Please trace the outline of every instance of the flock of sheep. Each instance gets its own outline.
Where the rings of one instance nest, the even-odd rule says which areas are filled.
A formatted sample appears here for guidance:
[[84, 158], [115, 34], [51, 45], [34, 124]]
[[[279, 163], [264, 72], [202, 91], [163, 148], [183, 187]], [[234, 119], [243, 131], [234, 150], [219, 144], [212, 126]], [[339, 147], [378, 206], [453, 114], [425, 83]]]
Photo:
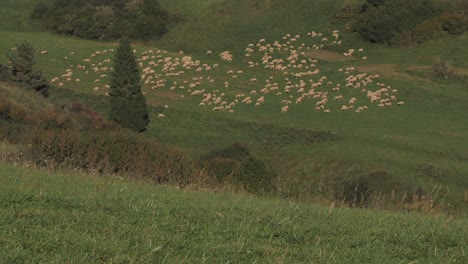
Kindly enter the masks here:
[[[352, 66], [332, 70], [328, 69], [323, 70], [320, 66], [321, 61], [314, 57], [314, 53], [323, 48], [332, 46], [343, 47], [339, 33], [336, 29], [328, 36], [312, 31], [303, 36], [287, 34], [280, 39], [269, 42], [265, 39], [261, 39], [257, 42], [248, 44], [241, 57], [237, 58], [229, 51], [220, 52], [217, 60], [212, 50], [206, 51], [206, 56], [211, 63], [205, 63], [186, 55], [181, 51], [176, 54], [170, 54], [166, 51], [154, 50], [134, 51], [141, 73], [141, 79], [145, 96], [152, 91], [167, 91], [175, 93], [182, 98], [186, 96], [199, 97], [198, 105], [214, 111], [225, 111], [233, 114], [236, 108], [253, 106], [258, 108], [267, 103], [278, 104], [278, 112], [285, 113], [290, 111], [298, 105], [310, 105], [310, 109], [327, 114], [337, 111], [351, 111], [358, 113], [369, 110], [375, 105], [375, 108], [385, 108], [404, 105], [404, 101], [397, 101], [398, 90], [379, 81], [379, 75], [359, 72]], [[108, 94], [110, 88], [106, 81], [109, 73], [113, 70], [109, 54], [113, 53], [113, 48], [94, 52], [77, 65], [72, 65], [60, 76], [54, 78], [50, 81], [60, 87], [65, 86], [67, 82], [80, 82], [79, 75], [94, 79], [94, 92]], [[367, 61], [367, 57], [362, 49], [350, 49], [343, 53], [344, 58], [349, 57]], [[245, 65], [234, 64], [233, 60], [238, 60]], [[46, 50], [39, 52], [43, 55], [48, 55]], [[166, 117], [163, 113], [157, 117]]]

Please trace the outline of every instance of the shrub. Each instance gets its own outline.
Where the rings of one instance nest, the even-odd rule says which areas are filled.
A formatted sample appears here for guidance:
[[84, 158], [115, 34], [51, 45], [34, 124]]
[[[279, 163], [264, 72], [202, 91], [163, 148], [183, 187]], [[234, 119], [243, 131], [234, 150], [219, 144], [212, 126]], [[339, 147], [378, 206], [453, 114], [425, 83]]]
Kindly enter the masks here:
[[455, 74], [453, 68], [449, 65], [448, 61], [439, 57], [437, 58], [436, 58], [434, 63], [432, 67], [432, 71], [434, 76], [438, 78], [440, 78], [447, 79], [455, 76]]
[[11, 80], [11, 68], [6, 65], [0, 64], [0, 82], [6, 82]]
[[226, 176], [233, 175], [237, 173], [239, 169], [240, 163], [242, 160], [250, 155], [249, 150], [247, 146], [241, 143], [235, 143], [222, 149], [215, 149], [210, 151], [206, 154], [201, 157], [199, 162], [202, 167], [207, 169], [210, 174], [215, 176], [218, 181], [222, 182]]
[[468, 31], [468, 16], [464, 14], [458, 13], [444, 13], [441, 17], [443, 30], [447, 31], [448, 33], [453, 34], [460, 35]]
[[39, 165], [55, 168], [67, 168], [103, 174], [112, 174], [123, 175], [143, 179], [150, 179], [158, 183], [174, 183], [185, 184], [194, 172], [192, 164], [185, 154], [177, 150], [160, 144], [151, 139], [144, 138], [128, 131], [118, 129], [110, 131], [95, 131], [91, 133], [81, 132], [70, 129], [48, 129], [36, 128], [30, 150], [30, 158]]
[[235, 175], [235, 179], [248, 191], [254, 193], [262, 194], [271, 192], [275, 189], [274, 182], [275, 184], [276, 175], [268, 170], [264, 162], [254, 157], [250, 156], [242, 161], [240, 165], [239, 172]]
[[369, 182], [363, 177], [352, 179], [343, 183], [343, 190], [340, 196], [340, 199], [350, 206], [355, 207], [365, 207], [369, 205], [371, 201], [372, 197], [372, 191]]
[[208, 170], [209, 174], [210, 174], [215, 176], [217, 181], [222, 183], [225, 179], [225, 178], [231, 175], [233, 175], [237, 173], [239, 169], [240, 162], [236, 161], [236, 160], [218, 157], [214, 157], [208, 160], [202, 161], [201, 160], [201, 165]]
[[433, 39], [440, 37], [443, 33], [442, 26], [440, 19], [431, 19], [433, 20], [428, 20], [424, 21], [414, 28], [411, 32], [412, 43], [413, 42], [420, 43]]

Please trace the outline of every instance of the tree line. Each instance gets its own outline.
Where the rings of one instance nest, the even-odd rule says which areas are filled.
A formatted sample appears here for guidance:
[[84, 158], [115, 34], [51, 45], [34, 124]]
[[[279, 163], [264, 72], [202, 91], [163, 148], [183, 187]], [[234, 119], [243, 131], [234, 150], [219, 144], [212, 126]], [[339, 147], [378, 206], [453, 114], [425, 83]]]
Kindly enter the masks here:
[[348, 5], [340, 11], [337, 15], [338, 20], [343, 20], [347, 29], [361, 37], [364, 40], [374, 43], [393, 45], [405, 45], [415, 43], [421, 43], [428, 40], [436, 38], [444, 34], [453, 34], [457, 35], [465, 33], [468, 29], [468, 1], [450, 1], [418, 0], [367, 0], [360, 4]]
[[167, 27], [170, 22], [174, 20], [164, 8], [162, 8], [157, 0], [55, 0], [53, 1], [40, 1], [34, 6], [31, 14], [31, 18], [40, 22], [46, 29], [58, 34], [69, 35], [89, 39], [111, 40], [124, 38], [144, 40], [157, 39], [168, 31]]

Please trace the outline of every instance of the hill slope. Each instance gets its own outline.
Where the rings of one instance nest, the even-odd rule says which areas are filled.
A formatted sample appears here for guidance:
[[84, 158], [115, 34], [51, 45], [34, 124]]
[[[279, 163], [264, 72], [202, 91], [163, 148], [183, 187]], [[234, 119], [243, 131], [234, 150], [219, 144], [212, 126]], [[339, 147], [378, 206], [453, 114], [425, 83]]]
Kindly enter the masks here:
[[413, 214], [397, 214], [373, 211], [330, 208], [271, 199], [262, 199], [245, 196], [185, 191], [116, 179], [52, 173], [0, 164], [0, 263], [20, 262], [166, 262], [172, 263], [276, 262], [292, 263], [305, 262], [334, 263], [407, 263], [411, 262], [450, 263], [461, 263], [465, 257], [468, 221]]
[[[317, 195], [336, 200], [343, 184], [364, 177], [375, 194], [392, 195], [394, 190], [400, 197], [421, 188], [427, 193], [434, 194], [439, 202], [459, 208], [466, 206], [467, 177], [468, 173], [467, 138], [468, 125], [466, 121], [468, 92], [466, 88], [466, 79], [454, 80], [442, 80], [431, 77], [431, 67], [434, 57], [440, 56], [448, 60], [462, 73], [468, 69], [468, 53], [464, 47], [468, 39], [468, 35], [449, 36], [405, 49], [398, 49], [360, 43], [345, 35], [342, 50], [362, 47], [369, 61], [361, 61], [358, 57], [346, 58], [336, 49], [321, 50], [307, 55], [307, 59], [316, 59], [320, 74], [311, 78], [315, 82], [324, 75], [335, 84], [345, 84], [343, 75], [338, 72], [339, 68], [356, 67], [357, 73], [380, 74], [379, 82], [390, 85], [398, 90], [397, 97], [406, 103], [404, 107], [378, 108], [370, 103], [371, 111], [359, 113], [340, 111], [340, 107], [352, 97], [357, 97], [360, 106], [367, 98], [356, 89], [340, 92], [346, 99], [343, 103], [334, 101], [331, 96], [328, 104], [332, 111], [330, 115], [315, 111], [316, 101], [306, 99], [302, 104], [294, 104], [300, 94], [297, 90], [277, 97], [274, 92], [265, 96], [265, 103], [258, 107], [239, 104], [232, 115], [226, 111], [214, 112], [211, 107], [199, 107], [200, 97], [190, 95], [186, 86], [196, 77], [213, 78], [214, 83], [204, 82], [200, 88], [211, 93], [218, 89], [217, 95], [224, 93], [226, 102], [232, 102], [239, 93], [249, 94], [253, 90], [259, 93], [268, 79], [278, 83], [283, 93], [288, 78], [298, 85], [298, 79], [282, 72], [265, 69], [261, 63], [262, 54], [256, 50], [255, 56], [248, 59], [244, 51], [249, 43], [256, 43], [263, 37], [269, 45], [286, 34], [301, 34], [305, 40], [306, 33], [314, 30], [330, 36], [333, 29], [328, 14], [340, 8], [345, 1], [257, 1], [262, 4], [260, 10], [252, 6], [253, 1], [177, 1], [161, 0], [162, 4], [174, 13], [180, 13], [185, 20], [171, 28], [171, 32], [158, 42], [135, 46], [141, 59], [143, 51], [166, 48], [169, 52], [165, 56], [180, 59], [179, 49], [206, 65], [220, 64], [218, 70], [197, 72], [187, 71], [185, 76], [163, 78], [168, 82], [164, 88], [152, 89], [150, 84], [144, 87], [151, 109], [152, 121], [146, 134], [159, 138], [163, 142], [180, 146], [196, 157], [212, 149], [224, 147], [235, 142], [244, 142], [259, 156], [265, 159], [278, 174], [280, 196], [307, 200]], [[0, 50], [6, 51], [18, 41], [27, 38], [38, 50], [47, 49], [50, 54], [38, 57], [38, 66], [51, 78], [62, 75], [69, 68], [75, 68], [96, 51], [115, 47], [114, 43], [93, 42], [35, 32], [18, 32], [2, 30], [0, 34]], [[51, 99], [59, 103], [78, 99], [106, 114], [108, 109], [104, 86], [108, 81], [97, 73], [74, 69], [74, 78], [81, 79], [80, 83], [63, 80], [65, 87], [52, 89]], [[28, 13], [27, 0], [11, 1], [0, 9], [16, 8], [24, 13]], [[230, 63], [222, 62], [217, 55], [227, 49], [232, 51], [235, 60]], [[281, 113], [282, 100], [292, 100], [289, 113]], [[314, 137], [316, 131], [333, 133], [333, 138], [322, 139]], [[228, 70], [244, 71], [235, 82]], [[325, 85], [320, 91], [333, 95], [332, 86]], [[108, 54], [92, 61], [95, 65], [112, 56]], [[252, 69], [248, 65], [249, 59], [261, 65]], [[165, 74], [161, 66], [153, 68], [157, 74]], [[167, 119], [156, 119], [158, 113], [164, 113]], [[214, 55], [206, 55], [206, 50], [212, 50]], [[278, 55], [287, 58], [287, 51]], [[251, 78], [259, 79], [257, 83], [250, 82]], [[0, 61], [7, 60], [2, 52]], [[230, 83], [229, 88], [224, 87], [226, 80]], [[310, 78], [302, 78], [308, 84]], [[252, 98], [259, 99], [260, 93]]]

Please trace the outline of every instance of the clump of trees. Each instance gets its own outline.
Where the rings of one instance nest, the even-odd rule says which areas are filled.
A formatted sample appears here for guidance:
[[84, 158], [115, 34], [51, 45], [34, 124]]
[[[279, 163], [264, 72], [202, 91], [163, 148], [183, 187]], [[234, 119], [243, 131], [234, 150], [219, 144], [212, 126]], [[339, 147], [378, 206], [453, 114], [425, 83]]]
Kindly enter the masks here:
[[49, 84], [41, 72], [33, 69], [33, 65], [35, 64], [35, 50], [26, 40], [21, 42], [17, 43], [12, 52], [7, 55], [10, 61], [9, 65], [0, 64], [0, 81], [16, 83], [26, 88], [34, 91], [46, 97], [48, 96]]
[[141, 90], [140, 75], [139, 71], [129, 40], [121, 40], [115, 55], [114, 71], [112, 73], [110, 96], [110, 119], [120, 124], [124, 127], [131, 129], [138, 132], [144, 131], [149, 122], [149, 117], [146, 104], [146, 100]]
[[462, 34], [468, 30], [468, 9], [463, 9], [467, 7], [460, 4], [456, 6], [446, 6], [432, 0], [414, 0], [410, 1], [402, 0], [367, 0], [359, 5], [348, 6], [342, 10], [338, 17], [344, 19], [348, 29], [356, 33], [363, 39], [370, 42], [392, 45], [419, 43], [439, 37], [445, 33], [454, 34]]
[[127, 38], [144, 40], [157, 39], [167, 32], [167, 27], [172, 18], [166, 10], [162, 8], [157, 0], [55, 0], [52, 2], [40, 1], [35, 5], [31, 14], [31, 18], [40, 21], [44, 27], [56, 33], [90, 39], [101, 39], [105, 40]]

